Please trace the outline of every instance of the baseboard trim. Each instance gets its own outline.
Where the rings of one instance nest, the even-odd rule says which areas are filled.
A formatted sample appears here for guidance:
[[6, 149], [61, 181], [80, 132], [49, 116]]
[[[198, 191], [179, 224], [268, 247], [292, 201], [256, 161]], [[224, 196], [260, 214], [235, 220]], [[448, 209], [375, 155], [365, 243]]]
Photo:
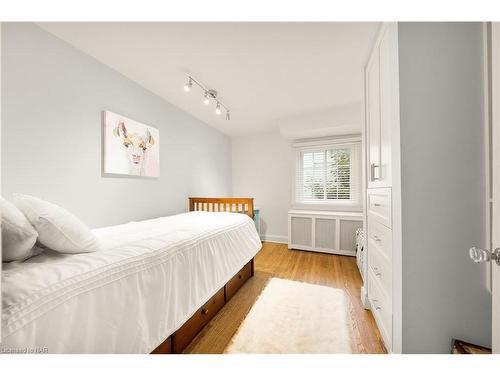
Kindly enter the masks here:
[[288, 238], [287, 236], [271, 235], [261, 235], [261, 240], [267, 242], [279, 243], [286, 244], [288, 243]]
[[368, 294], [365, 285], [361, 286], [361, 301], [364, 308], [368, 310], [372, 308], [371, 307], [368, 297]]

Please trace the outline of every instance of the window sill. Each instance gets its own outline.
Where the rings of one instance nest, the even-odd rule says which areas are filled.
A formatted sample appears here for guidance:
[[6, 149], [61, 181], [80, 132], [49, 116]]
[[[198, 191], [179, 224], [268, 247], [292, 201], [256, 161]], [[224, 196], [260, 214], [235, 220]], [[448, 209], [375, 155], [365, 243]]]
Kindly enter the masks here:
[[309, 216], [320, 217], [337, 217], [346, 219], [363, 220], [363, 212], [350, 211], [328, 210], [322, 210], [314, 209], [316, 210], [302, 209], [290, 209], [288, 212], [288, 216], [311, 217]]
[[291, 204], [291, 209], [296, 210], [309, 210], [328, 211], [351, 212], [363, 212], [362, 207], [360, 203], [353, 202], [341, 204], [337, 203], [310, 202], [295, 202]]

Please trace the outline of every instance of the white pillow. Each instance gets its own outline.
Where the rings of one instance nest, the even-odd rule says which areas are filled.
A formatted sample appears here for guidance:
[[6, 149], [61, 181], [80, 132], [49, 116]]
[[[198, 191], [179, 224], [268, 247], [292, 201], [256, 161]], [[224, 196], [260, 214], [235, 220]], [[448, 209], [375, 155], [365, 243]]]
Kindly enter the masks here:
[[1, 227], [2, 239], [2, 261], [6, 262], [15, 261], [22, 261], [27, 259], [36, 254], [34, 247], [38, 235], [35, 229], [20, 210], [13, 204], [1, 197], [0, 198], [0, 208], [2, 219]]
[[38, 232], [38, 241], [43, 245], [57, 252], [73, 254], [78, 253], [93, 252], [99, 250], [100, 246], [97, 238], [82, 221], [66, 210], [56, 205], [31, 196], [19, 194], [14, 194], [14, 200], [15, 204], [25, 215]]

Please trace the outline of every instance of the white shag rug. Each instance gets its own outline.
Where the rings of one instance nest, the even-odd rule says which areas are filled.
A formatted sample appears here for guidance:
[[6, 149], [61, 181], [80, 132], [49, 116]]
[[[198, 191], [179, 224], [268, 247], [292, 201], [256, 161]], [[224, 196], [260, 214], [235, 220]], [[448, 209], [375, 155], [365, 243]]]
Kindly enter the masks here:
[[225, 352], [231, 354], [286, 354], [309, 353], [351, 353], [350, 337], [346, 317], [347, 313], [344, 292], [340, 289], [288, 280], [272, 278], [262, 292], [230, 343]]

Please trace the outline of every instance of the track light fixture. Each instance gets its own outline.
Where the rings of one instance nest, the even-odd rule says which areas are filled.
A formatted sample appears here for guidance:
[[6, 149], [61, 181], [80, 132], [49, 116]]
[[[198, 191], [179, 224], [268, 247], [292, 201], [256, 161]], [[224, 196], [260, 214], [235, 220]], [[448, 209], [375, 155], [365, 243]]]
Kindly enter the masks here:
[[215, 102], [216, 106], [215, 111], [216, 115], [220, 115], [222, 112], [222, 108], [224, 108], [226, 112], [226, 120], [230, 120], [229, 108], [222, 102], [218, 99], [218, 94], [216, 90], [212, 89], [208, 89], [207, 87], [191, 76], [187, 76], [188, 80], [184, 86], [184, 90], [189, 93], [194, 83], [203, 90], [204, 96], [203, 103], [208, 106], [211, 102]]

